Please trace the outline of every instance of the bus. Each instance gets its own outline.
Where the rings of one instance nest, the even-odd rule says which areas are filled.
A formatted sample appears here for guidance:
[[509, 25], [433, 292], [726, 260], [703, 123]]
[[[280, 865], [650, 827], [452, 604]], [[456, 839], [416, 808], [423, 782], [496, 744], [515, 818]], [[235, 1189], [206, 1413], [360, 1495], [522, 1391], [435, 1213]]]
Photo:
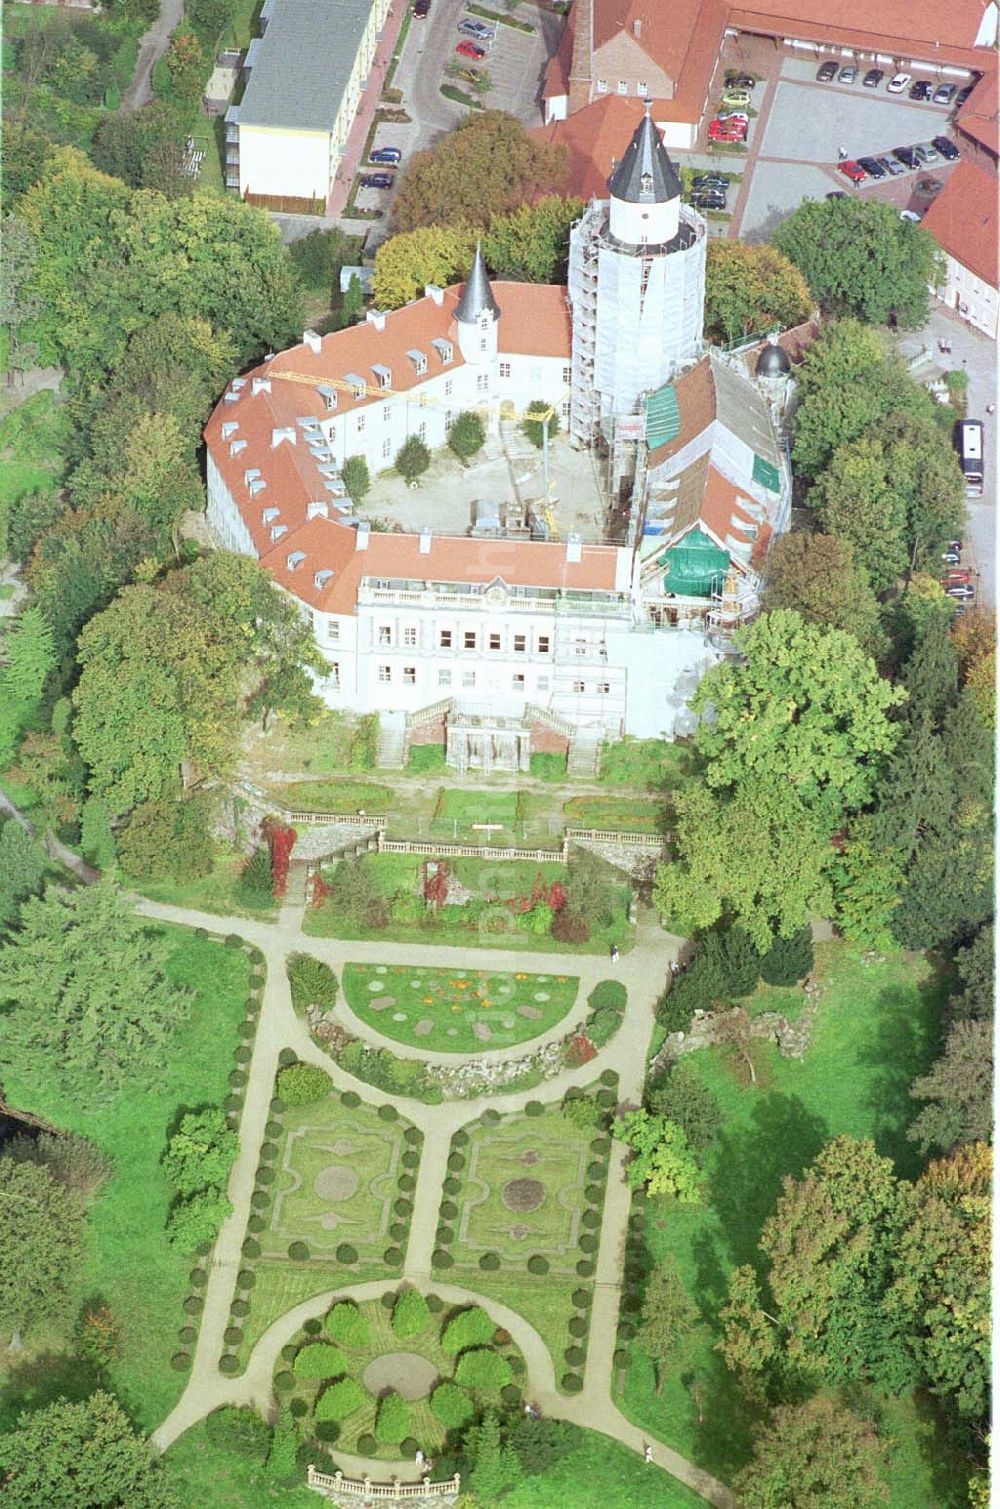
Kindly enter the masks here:
[[982, 497], [984, 488], [983, 467], [983, 423], [978, 420], [962, 420], [955, 426], [955, 441], [965, 485], [965, 493], [967, 497]]

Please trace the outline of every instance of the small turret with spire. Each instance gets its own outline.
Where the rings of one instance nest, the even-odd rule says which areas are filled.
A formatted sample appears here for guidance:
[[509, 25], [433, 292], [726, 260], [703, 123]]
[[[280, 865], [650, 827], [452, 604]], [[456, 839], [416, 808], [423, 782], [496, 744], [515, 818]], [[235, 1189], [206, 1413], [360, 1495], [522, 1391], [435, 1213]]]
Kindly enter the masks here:
[[682, 188], [681, 179], [665, 148], [660, 134], [651, 118], [652, 101], [644, 101], [644, 114], [620, 162], [616, 164], [608, 183], [610, 199], [610, 232], [615, 239], [627, 245], [662, 245], [672, 240], [678, 232]]
[[481, 244], [477, 242], [474, 260], [455, 311], [459, 344], [464, 360], [472, 364], [491, 361], [497, 355], [497, 325], [501, 312], [492, 291], [481, 249]]

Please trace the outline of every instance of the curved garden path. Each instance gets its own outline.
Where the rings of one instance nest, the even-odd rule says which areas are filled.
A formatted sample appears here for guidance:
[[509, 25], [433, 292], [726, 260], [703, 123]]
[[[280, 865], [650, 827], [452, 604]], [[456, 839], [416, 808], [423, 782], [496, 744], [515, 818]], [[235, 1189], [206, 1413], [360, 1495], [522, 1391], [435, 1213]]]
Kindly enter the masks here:
[[[552, 1358], [537, 1332], [521, 1317], [497, 1301], [431, 1278], [431, 1260], [451, 1134], [490, 1106], [503, 1113], [522, 1110], [529, 1100], [560, 1100], [569, 1086], [589, 1084], [604, 1068], [617, 1070], [621, 1103], [639, 1105], [657, 1002], [666, 968], [684, 940], [663, 935], [650, 914], [641, 916], [634, 948], [614, 965], [596, 956], [317, 939], [302, 934], [303, 906], [286, 903], [274, 924], [204, 913], [136, 898], [144, 916], [221, 933], [233, 930], [263, 951], [267, 971], [241, 1121], [239, 1150], [228, 1188], [234, 1212], [222, 1227], [212, 1257], [199, 1334], [188, 1384], [178, 1404], [152, 1435], [161, 1451], [220, 1404], [248, 1402], [273, 1415], [272, 1375], [281, 1348], [306, 1320], [324, 1313], [334, 1294], [373, 1297], [402, 1280], [451, 1301], [480, 1303], [512, 1334], [526, 1357], [528, 1393], [546, 1413], [607, 1434], [640, 1452], [647, 1439], [614, 1405], [611, 1392], [621, 1269], [631, 1197], [623, 1175], [626, 1149], [614, 1143], [598, 1255], [583, 1393], [569, 1397], [556, 1391]], [[325, 1069], [338, 1089], [360, 1089], [373, 1105], [403, 1101], [407, 1118], [423, 1131], [424, 1140], [403, 1272], [369, 1284], [342, 1287], [313, 1296], [278, 1319], [257, 1343], [242, 1376], [225, 1378], [217, 1368], [233, 1294], [280, 1050], [285, 1047]], [[572, 973], [580, 978], [579, 999], [553, 1031], [518, 1047], [481, 1054], [427, 1054], [411, 1048], [410, 1055], [454, 1064], [465, 1059], [504, 1061], [560, 1035], [581, 1018], [580, 1003], [598, 980], [615, 975], [628, 989], [628, 1005], [619, 1031], [589, 1064], [563, 1071], [529, 1090], [428, 1105], [360, 1084], [311, 1040], [306, 1024], [294, 1013], [286, 971], [287, 955], [305, 950], [329, 963], [341, 979], [345, 962], [407, 963], [480, 970]], [[728, 1488], [660, 1442], [650, 1440], [654, 1461], [719, 1509], [734, 1509], [737, 1501]], [[360, 1038], [406, 1057], [406, 1046], [383, 1037], [338, 1006], [338, 1012]], [[345, 1458], [345, 1467], [415, 1476], [414, 1463], [372, 1463]]]

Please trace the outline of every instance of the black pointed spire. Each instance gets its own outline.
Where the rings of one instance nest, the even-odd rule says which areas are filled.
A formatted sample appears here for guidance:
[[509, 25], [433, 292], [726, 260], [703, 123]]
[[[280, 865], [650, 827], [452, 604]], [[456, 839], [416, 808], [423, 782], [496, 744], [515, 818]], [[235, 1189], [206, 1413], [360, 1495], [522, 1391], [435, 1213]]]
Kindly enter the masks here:
[[468, 323], [477, 323], [484, 310], [489, 310], [495, 320], [500, 317], [500, 311], [493, 294], [482, 255], [480, 243], [477, 242], [475, 257], [455, 314], [456, 320]]
[[662, 139], [651, 118], [651, 101], [646, 100], [644, 117], [635, 131], [629, 145], [608, 181], [610, 195], [622, 201], [639, 204], [650, 203], [663, 203], [680, 196], [682, 192], [681, 180], [664, 147]]

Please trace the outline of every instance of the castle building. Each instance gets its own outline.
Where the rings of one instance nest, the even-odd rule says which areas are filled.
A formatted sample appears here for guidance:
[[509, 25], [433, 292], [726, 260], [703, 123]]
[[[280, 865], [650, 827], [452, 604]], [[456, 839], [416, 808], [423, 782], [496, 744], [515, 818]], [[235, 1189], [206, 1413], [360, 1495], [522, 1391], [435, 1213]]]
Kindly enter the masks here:
[[[381, 715], [380, 764], [402, 763], [412, 743], [439, 742], [457, 769], [526, 769], [533, 752], [567, 752], [571, 770], [593, 771], [600, 742], [627, 734], [671, 737], [685, 729], [685, 706], [701, 675], [726, 649], [726, 635], [756, 608], [757, 567], [770, 536], [786, 527], [791, 478], [778, 434], [781, 404], [731, 358], [702, 356], [705, 226], [681, 201], [678, 176], [647, 113], [609, 182], [609, 199], [592, 202], [573, 231], [569, 288], [490, 281], [479, 250], [464, 286], [431, 288], [409, 305], [324, 337], [307, 330], [301, 343], [231, 380], [206, 428], [209, 524], [222, 546], [256, 557], [307, 616], [328, 668], [318, 687], [328, 706]], [[524, 413], [535, 399], [557, 406], [575, 445], [613, 458], [628, 519], [617, 544], [571, 532], [563, 542], [506, 522], [500, 509], [484, 528], [456, 515], [452, 530], [379, 531], [349, 496], [342, 476], [347, 457], [363, 456], [373, 472], [385, 471], [408, 436], [440, 448], [460, 411], [479, 412], [499, 453], [506, 444], [504, 422]], [[696, 572], [682, 569], [681, 556], [700, 524], [711, 549]]]

